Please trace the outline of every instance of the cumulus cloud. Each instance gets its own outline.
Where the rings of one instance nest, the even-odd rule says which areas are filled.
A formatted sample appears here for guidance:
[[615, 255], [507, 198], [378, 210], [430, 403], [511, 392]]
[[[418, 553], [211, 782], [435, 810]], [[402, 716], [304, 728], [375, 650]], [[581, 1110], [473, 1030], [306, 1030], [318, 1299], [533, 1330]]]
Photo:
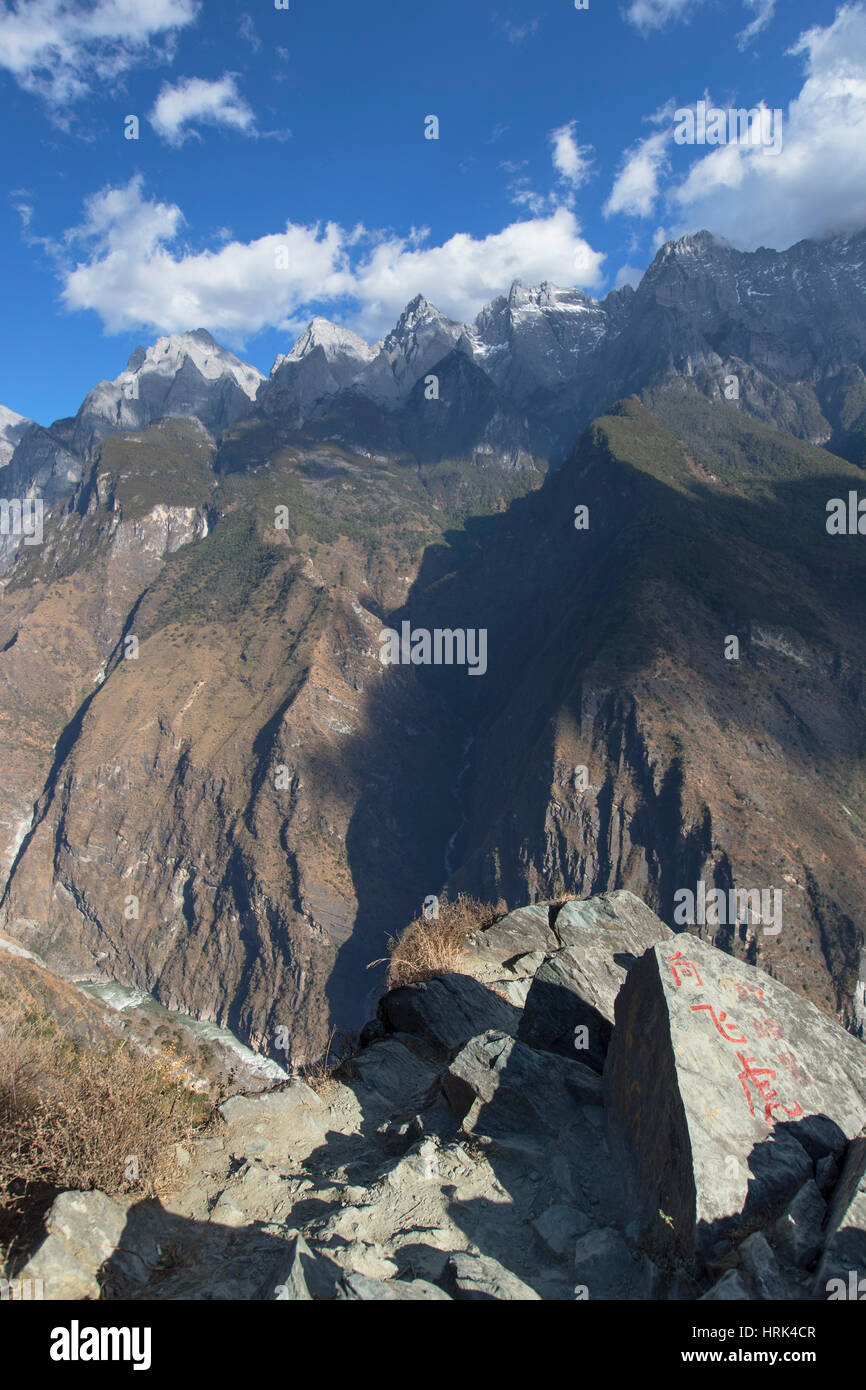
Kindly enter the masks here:
[[557, 178], [557, 186], [547, 193], [538, 192], [527, 174], [521, 172], [528, 162], [501, 161], [498, 167], [510, 175], [507, 189], [509, 200], [516, 206], [524, 208], [537, 219], [562, 207], [573, 207], [575, 191], [586, 182], [592, 172], [593, 147], [579, 145], [576, 136], [577, 122], [573, 120], [549, 132], [552, 164]]
[[170, 58], [175, 32], [194, 22], [199, 10], [199, 0], [95, 0], [17, 0], [16, 4], [0, 10], [0, 67], [10, 73], [23, 89], [42, 95], [56, 109], [85, 97], [95, 82], [112, 82], [137, 64]]
[[459, 232], [440, 245], [431, 247], [423, 230], [402, 237], [357, 227], [349, 231], [335, 223], [307, 226], [287, 223], [284, 229], [248, 242], [230, 241], [215, 249], [191, 250], [180, 239], [186, 223], [178, 205], [149, 200], [139, 176], [122, 187], [106, 188], [86, 201], [84, 219], [56, 249], [66, 309], [96, 311], [109, 333], [144, 328], [166, 333], [204, 326], [237, 346], [265, 326], [294, 330], [302, 318], [333, 305], [345, 319], [347, 304], [352, 327], [372, 340], [391, 327], [408, 300], [420, 292], [457, 320], [470, 319], [493, 296], [506, 290], [515, 278], [534, 284], [544, 279], [593, 289], [601, 283], [603, 257], [584, 240], [574, 214], [564, 206], [546, 217], [516, 222], [482, 239]]
[[668, 147], [672, 133], [665, 128], [640, 141], [626, 154], [603, 209], [605, 216], [621, 213], [637, 216], [649, 216], [659, 195], [660, 179], [669, 166]]
[[591, 146], [580, 146], [575, 136], [577, 122], [573, 120], [551, 132], [550, 138], [553, 148], [553, 164], [560, 178], [575, 189], [585, 182], [589, 175], [591, 160]]
[[[706, 226], [742, 248], [752, 249], [762, 244], [785, 248], [800, 239], [856, 229], [866, 225], [866, 4], [858, 0], [842, 6], [831, 24], [804, 32], [790, 53], [804, 61], [804, 81], [799, 93], [783, 112], [782, 150], [775, 154], [745, 141], [709, 148], [691, 145], [692, 163], [685, 177], [661, 181], [666, 159], [664, 142], [654, 171], [641, 168], [640, 148], [626, 160], [605, 209], [649, 218], [655, 212], [658, 199], [663, 196], [674, 234]], [[658, 137], [672, 148], [672, 128], [659, 131]]]
[[672, 191], [671, 204], [694, 225], [709, 226], [741, 246], [788, 245], [801, 238], [851, 230], [866, 225], [866, 5], [860, 3], [843, 6], [830, 26], [812, 28], [802, 35], [791, 52], [805, 60], [806, 77], [801, 91], [789, 105], [783, 127], [783, 148], [777, 156], [741, 144], [718, 148], [697, 161], [684, 181]]
[[190, 136], [198, 137], [194, 126], [201, 124], [226, 126], [246, 134], [256, 134], [256, 126], [254, 113], [238, 90], [236, 74], [226, 73], [219, 79], [212, 81], [197, 78], [184, 78], [173, 84], [164, 83], [149, 117], [151, 123], [158, 134], [170, 144], [178, 146]]

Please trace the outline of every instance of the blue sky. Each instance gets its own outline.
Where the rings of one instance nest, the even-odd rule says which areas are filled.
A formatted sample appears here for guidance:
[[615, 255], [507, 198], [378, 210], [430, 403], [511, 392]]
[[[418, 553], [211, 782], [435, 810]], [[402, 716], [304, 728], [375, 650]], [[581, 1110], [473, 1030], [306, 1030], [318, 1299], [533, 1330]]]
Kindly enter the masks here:
[[[4, 140], [0, 233], [5, 268], [0, 356], [0, 402], [43, 423], [73, 412], [97, 379], [118, 375], [134, 347], [166, 333], [203, 326], [266, 373], [313, 313], [323, 313], [374, 339], [389, 328], [412, 295], [422, 292], [446, 313], [465, 319], [516, 279], [576, 284], [597, 296], [643, 271], [664, 238], [706, 226], [746, 249], [866, 226], [866, 3], [862, 0], [591, 0], [583, 11], [570, 0], [441, 0], [428, 4], [391, 0], [291, 0], [287, 11], [268, 0], [13, 0], [0, 6], [0, 87]], [[719, 107], [764, 105], [783, 114], [781, 150], [728, 137], [719, 147], [677, 144], [677, 112], [705, 99]], [[439, 120], [439, 139], [425, 139], [425, 117]], [[139, 120], [139, 140], [124, 138], [129, 115]]]

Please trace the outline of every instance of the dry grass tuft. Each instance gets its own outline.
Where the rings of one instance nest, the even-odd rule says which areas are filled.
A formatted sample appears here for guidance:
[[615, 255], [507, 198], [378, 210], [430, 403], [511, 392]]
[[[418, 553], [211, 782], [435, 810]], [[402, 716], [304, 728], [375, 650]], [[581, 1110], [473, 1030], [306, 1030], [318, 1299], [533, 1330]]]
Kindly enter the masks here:
[[461, 892], [453, 902], [444, 897], [439, 902], [438, 918], [419, 917], [410, 922], [398, 938], [389, 938], [387, 960], [389, 964], [387, 984], [389, 989], [429, 980], [450, 972], [460, 972], [466, 938], [471, 932], [484, 929], [505, 915], [507, 908], [501, 902], [495, 906], [483, 903], [467, 894]]
[[68, 1041], [50, 1016], [25, 1011], [16, 1004], [0, 999], [0, 1241], [7, 1255], [28, 1238], [58, 1191], [99, 1189], [113, 1195], [132, 1192], [150, 1197], [171, 1185], [178, 1176], [175, 1147], [208, 1118], [211, 1102], [186, 1088], [174, 1054], [152, 1058], [118, 1043], [101, 1050]]

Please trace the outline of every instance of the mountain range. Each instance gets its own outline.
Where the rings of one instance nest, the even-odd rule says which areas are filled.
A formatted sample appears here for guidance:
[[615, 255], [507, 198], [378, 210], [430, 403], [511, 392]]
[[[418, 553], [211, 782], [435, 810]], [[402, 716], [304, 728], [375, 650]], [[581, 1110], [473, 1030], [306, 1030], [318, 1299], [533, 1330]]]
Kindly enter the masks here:
[[[318, 1054], [334, 1024], [358, 1025], [376, 977], [366, 969], [428, 896], [463, 890], [509, 905], [630, 888], [672, 928], [683, 890], [777, 890], [785, 904], [779, 933], [724, 920], [693, 923], [695, 933], [773, 975], [861, 1036], [866, 1018], [864, 940], [864, 566], [859, 535], [829, 535], [826, 504], [858, 490], [866, 463], [866, 233], [742, 254], [705, 231], [663, 246], [641, 281], [597, 301], [572, 288], [514, 286], [466, 325], [451, 321], [419, 295], [378, 344], [317, 317], [265, 378], [199, 328], [138, 349], [115, 381], [98, 383], [74, 417], [44, 426], [0, 413], [0, 496], [44, 499], [43, 544], [0, 535], [0, 698], [5, 772], [0, 814], [0, 928], [64, 977], [144, 990], [167, 1008], [223, 1025], [271, 1056], [280, 1027], [290, 1030], [293, 1063]], [[489, 660], [485, 680], [452, 666], [383, 666], [379, 633], [407, 622], [419, 630], [485, 630]]]

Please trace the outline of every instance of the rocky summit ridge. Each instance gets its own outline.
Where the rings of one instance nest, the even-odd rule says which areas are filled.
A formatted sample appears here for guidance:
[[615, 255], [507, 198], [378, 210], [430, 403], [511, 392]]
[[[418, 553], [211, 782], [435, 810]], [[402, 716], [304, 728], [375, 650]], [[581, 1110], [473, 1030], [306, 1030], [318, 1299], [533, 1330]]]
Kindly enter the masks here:
[[237, 1094], [223, 1103], [211, 1132], [179, 1151], [183, 1179], [163, 1200], [112, 1199], [100, 1192], [64, 1192], [48, 1213], [44, 1238], [10, 1280], [40, 1280], [47, 1299], [368, 1301], [687, 1300], [823, 1301], [863, 1296], [866, 1275], [866, 1048], [824, 1015], [761, 971], [688, 934], [675, 935], [633, 893], [620, 892], [521, 908], [469, 936], [459, 970], [384, 993], [356, 1052], [318, 1092], [298, 1078], [256, 1095]]

